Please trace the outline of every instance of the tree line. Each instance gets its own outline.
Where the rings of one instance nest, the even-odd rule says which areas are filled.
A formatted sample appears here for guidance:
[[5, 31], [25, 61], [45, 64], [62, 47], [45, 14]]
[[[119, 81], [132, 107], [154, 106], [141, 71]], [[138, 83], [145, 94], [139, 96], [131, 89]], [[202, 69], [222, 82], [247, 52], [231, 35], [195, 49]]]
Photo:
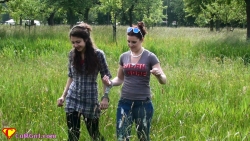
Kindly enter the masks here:
[[39, 20], [49, 25], [62, 24], [68, 24], [72, 26], [79, 21], [96, 24], [112, 24], [115, 31], [117, 23], [124, 25], [130, 25], [130, 26], [138, 21], [144, 21], [148, 27], [152, 27], [156, 25], [169, 26], [175, 25], [176, 26], [190, 26], [209, 27], [211, 31], [220, 31], [222, 27], [226, 27], [231, 30], [235, 27], [247, 28], [247, 38], [250, 38], [250, 0], [90, 0], [16, 0], [0, 0], [1, 5], [0, 9], [1, 14], [7, 13], [21, 25], [23, 19], [34, 20]]

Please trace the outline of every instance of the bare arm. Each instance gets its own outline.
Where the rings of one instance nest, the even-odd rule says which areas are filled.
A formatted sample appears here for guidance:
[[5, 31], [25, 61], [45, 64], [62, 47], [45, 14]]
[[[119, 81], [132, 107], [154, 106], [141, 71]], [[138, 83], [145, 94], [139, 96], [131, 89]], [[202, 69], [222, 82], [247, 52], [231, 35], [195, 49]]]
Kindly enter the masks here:
[[107, 109], [109, 104], [108, 105], [109, 100], [109, 96], [108, 95], [109, 91], [112, 86], [118, 86], [122, 84], [123, 82], [124, 76], [122, 66], [119, 66], [117, 74], [117, 76], [112, 80], [111, 81], [107, 75], [105, 75], [102, 80], [103, 81], [104, 95], [101, 99], [100, 109]]
[[118, 86], [122, 84], [124, 80], [124, 77], [123, 68], [120, 64], [118, 70], [117, 75], [113, 80], [110, 81], [112, 81], [112, 85], [114, 86]]
[[66, 85], [64, 89], [64, 91], [62, 95], [57, 101], [57, 105], [58, 107], [62, 107], [66, 96], [67, 96], [67, 94], [69, 87], [73, 80], [73, 79], [69, 77], [67, 81]]
[[161, 65], [160, 67], [160, 63], [158, 63], [154, 65], [152, 70], [151, 71], [152, 74], [156, 76], [157, 79], [160, 84], [166, 84], [167, 79], [166, 76], [162, 70]]
[[107, 87], [107, 86], [102, 80], [103, 89], [103, 93], [104, 95]]
[[65, 98], [67, 95], [68, 90], [71, 83], [72, 83], [73, 79], [69, 77], [68, 79], [65, 87], [63, 93], [61, 97]]

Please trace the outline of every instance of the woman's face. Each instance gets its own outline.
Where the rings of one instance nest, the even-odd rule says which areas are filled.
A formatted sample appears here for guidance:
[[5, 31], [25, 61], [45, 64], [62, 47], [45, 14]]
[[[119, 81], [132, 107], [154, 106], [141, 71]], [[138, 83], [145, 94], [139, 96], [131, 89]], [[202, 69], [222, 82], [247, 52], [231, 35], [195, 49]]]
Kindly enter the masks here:
[[127, 34], [127, 41], [128, 45], [131, 50], [136, 50], [141, 48], [143, 40], [140, 40], [138, 37], [134, 36], [128, 36]]
[[81, 38], [72, 36], [71, 35], [70, 40], [71, 42], [73, 47], [78, 51], [80, 52], [85, 51], [86, 42]]

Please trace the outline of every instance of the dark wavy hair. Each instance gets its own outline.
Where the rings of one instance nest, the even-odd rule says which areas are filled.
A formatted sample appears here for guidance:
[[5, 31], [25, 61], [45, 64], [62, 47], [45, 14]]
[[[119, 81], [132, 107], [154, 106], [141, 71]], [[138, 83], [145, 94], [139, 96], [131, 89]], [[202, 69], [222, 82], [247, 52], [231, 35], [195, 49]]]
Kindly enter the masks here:
[[141, 21], [136, 24], [138, 25], [134, 25], [131, 27], [136, 27], [140, 29], [140, 32], [138, 33], [134, 33], [132, 30], [126, 34], [129, 36], [135, 36], [141, 40], [144, 38], [147, 33], [144, 22]]
[[[90, 36], [90, 33], [92, 29], [91, 26], [85, 23], [81, 23], [81, 24], [75, 26], [70, 30], [69, 37], [76, 37], [81, 38], [85, 41], [86, 45], [85, 47], [86, 49], [84, 54], [84, 58], [82, 58], [81, 56], [81, 52], [80, 52], [75, 49], [73, 49], [73, 65], [77, 72], [82, 74], [83, 69], [85, 69], [86, 73], [89, 74], [93, 74], [98, 67], [99, 65], [99, 63], [96, 52], [96, 47], [93, 42]], [[82, 59], [84, 59], [85, 67], [86, 68], [82, 68], [82, 62], [81, 64]]]

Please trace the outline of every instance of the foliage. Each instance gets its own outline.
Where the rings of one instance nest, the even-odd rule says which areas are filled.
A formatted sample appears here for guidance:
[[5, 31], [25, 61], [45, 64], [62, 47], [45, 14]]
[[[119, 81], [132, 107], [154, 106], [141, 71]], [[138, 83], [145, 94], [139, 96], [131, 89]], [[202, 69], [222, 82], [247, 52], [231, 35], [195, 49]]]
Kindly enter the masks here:
[[0, 13], [2, 13], [4, 4], [0, 3]]
[[133, 23], [135, 23], [135, 21], [143, 21], [147, 24], [145, 25], [151, 26], [156, 23], [161, 22], [163, 17], [163, 11], [165, 7], [164, 8], [163, 4], [161, 0], [154, 1], [150, 0], [132, 1], [134, 0], [111, 0], [107, 1], [105, 0], [101, 0], [101, 5], [99, 8], [100, 11], [104, 13], [111, 13], [112, 19], [112, 23], [117, 17], [118, 21], [124, 20], [121, 18], [124, 17], [130, 17], [131, 12], [133, 13], [133, 17], [130, 22]]
[[206, 1], [198, 0], [184, 0], [185, 10], [188, 14], [187, 16], [192, 16], [197, 17], [196, 19], [196, 23], [201, 26], [206, 26], [204, 25], [210, 24], [210, 21], [221, 21], [226, 24], [230, 24], [234, 22], [245, 23], [246, 21], [246, 16], [245, 3], [241, 1], [237, 0], [216, 0], [218, 1], [210, 0]]
[[36, 0], [13, 0], [6, 3], [7, 7], [6, 7], [5, 11], [11, 15], [11, 17], [17, 21], [19, 20], [19, 18], [25, 19], [32, 20], [38, 19], [41, 20], [45, 13], [44, 11], [42, 14], [41, 10], [45, 8], [43, 4]]
[[119, 17], [117, 16], [121, 14], [120, 12], [122, 7], [122, 0], [100, 0], [101, 5], [98, 6], [98, 10], [103, 13], [110, 13], [111, 15], [111, 21], [113, 24], [117, 24], [114, 22], [118, 19], [115, 19]]
[[239, 23], [246, 23], [246, 17], [245, 4], [244, 6], [242, 2], [241, 4], [236, 0], [231, 0], [229, 4], [227, 1], [220, 0], [222, 1], [218, 1], [210, 3], [204, 6], [205, 7], [200, 9], [202, 9], [202, 13], [198, 15], [197, 22], [198, 24], [203, 26], [208, 23], [209, 20], [217, 21], [217, 20], [221, 21], [225, 24], [230, 24], [236, 21], [239, 21]]
[[170, 3], [169, 8], [172, 10], [169, 12], [174, 13], [175, 16], [177, 17], [174, 19], [178, 21], [178, 24], [182, 25], [186, 22], [188, 22], [186, 17], [184, 16], [186, 15], [184, 11], [184, 4], [183, 0], [171, 0]]
[[250, 35], [250, 25], [248, 20], [247, 22], [247, 11], [250, 9], [248, 5], [249, 1], [237, 0], [92, 0], [94, 1], [86, 0], [16, 0], [12, 0], [7, 2], [6, 1], [7, 8], [0, 5], [0, 12], [3, 13], [3, 11], [10, 14], [11, 17], [17, 21], [23, 19], [29, 19], [33, 20], [36, 19], [44, 22], [47, 21], [50, 25], [50, 21], [60, 21], [56, 23], [70, 24], [72, 27], [77, 21], [92, 22], [98, 21], [98, 16], [103, 14], [107, 18], [101, 21], [108, 20], [102, 23], [112, 23], [114, 27], [118, 22], [124, 25], [130, 25], [130, 26], [138, 21], [144, 21], [148, 27], [156, 25], [160, 23], [164, 20], [168, 20], [168, 22], [177, 21], [181, 25], [193, 25], [194, 18], [196, 24], [202, 27], [209, 26], [212, 32], [214, 25], [216, 25], [216, 29], [220, 26], [239, 26], [244, 27], [246, 25]]
[[[245, 40], [245, 31], [240, 29], [235, 29], [235, 31], [230, 33], [224, 32], [210, 32], [205, 28], [178, 28], [154, 27], [148, 34], [143, 43], [144, 47], [155, 53], [161, 62], [161, 66], [168, 79], [168, 85], [159, 85], [156, 78], [152, 76], [150, 84], [152, 92], [152, 100], [155, 110], [151, 128], [151, 140], [155, 141], [168, 140], [248, 140], [250, 137], [249, 132], [250, 122], [249, 110], [250, 94], [250, 81], [249, 54], [250, 50], [249, 45]], [[71, 48], [70, 42], [68, 38], [69, 26], [42, 26], [33, 28], [30, 33], [21, 27], [12, 27], [0, 25], [0, 55], [1, 63], [0, 68], [1, 72], [0, 87], [0, 118], [1, 124], [5, 127], [13, 127], [17, 129], [17, 135], [28, 133], [35, 134], [55, 134], [58, 141], [67, 140], [67, 126], [64, 109], [56, 107], [56, 101], [62, 94], [67, 78], [67, 55]], [[117, 44], [112, 42], [112, 27], [108, 26], [93, 26], [93, 37], [98, 48], [104, 50], [111, 73], [115, 77], [117, 72], [119, 55], [128, 50], [125, 32], [126, 27], [122, 26], [118, 26], [118, 40]], [[115, 128], [116, 124], [115, 118], [118, 100], [119, 100], [121, 87], [113, 87], [110, 92], [110, 104], [108, 109], [102, 112], [100, 119], [100, 131], [108, 141], [114, 141], [116, 134]], [[91, 140], [84, 124], [82, 122], [80, 140]], [[135, 124], [132, 129], [131, 140], [136, 141], [137, 139]], [[101, 97], [102, 83], [100, 77], [98, 77], [99, 95]], [[0, 140], [7, 140], [4, 134], [0, 134]], [[21, 140], [13, 136], [10, 140], [17, 141]], [[38, 139], [27, 139], [30, 140], [40, 140]]]
[[163, 14], [163, 9], [164, 11], [167, 7], [165, 6], [164, 8], [163, 3], [161, 0], [153, 0], [155, 1], [149, 0], [145, 0], [145, 1], [140, 3], [140, 7], [142, 7], [142, 11], [146, 11], [143, 14], [143, 19], [142, 19], [146, 24], [149, 28], [149, 26], [153, 26], [153, 25], [162, 21], [162, 19], [166, 16], [164, 15]]

